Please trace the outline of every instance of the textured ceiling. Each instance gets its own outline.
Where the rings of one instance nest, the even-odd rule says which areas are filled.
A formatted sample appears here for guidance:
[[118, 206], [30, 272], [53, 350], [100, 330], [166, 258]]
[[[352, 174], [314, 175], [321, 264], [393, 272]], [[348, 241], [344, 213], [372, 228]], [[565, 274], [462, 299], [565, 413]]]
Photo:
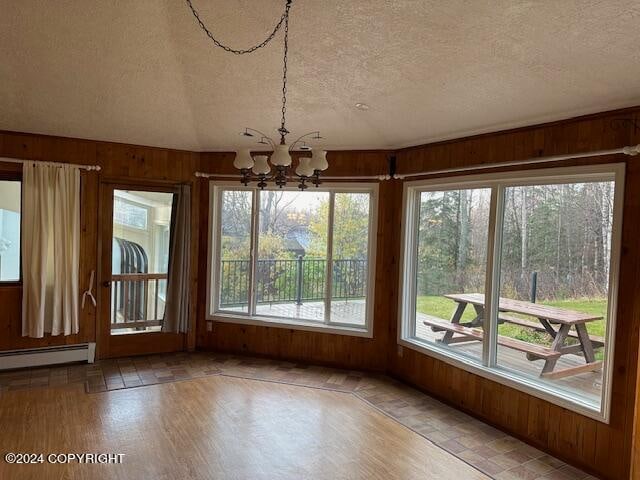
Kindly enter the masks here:
[[[442, 0], [295, 0], [291, 12], [288, 123], [293, 134], [321, 128], [326, 148], [336, 149], [397, 147], [552, 120], [640, 103], [640, 3], [636, 0]], [[0, 129], [12, 130], [204, 151], [230, 149], [251, 144], [237, 133], [248, 125], [274, 134], [279, 123], [282, 34], [264, 49], [251, 55], [237, 56], [212, 47], [182, 0], [87, 1], [83, 0], [0, 0]], [[264, 38], [281, 14], [285, 0], [192, 0], [209, 27], [231, 45], [246, 47]], [[367, 112], [353, 108], [357, 101], [371, 105]]]

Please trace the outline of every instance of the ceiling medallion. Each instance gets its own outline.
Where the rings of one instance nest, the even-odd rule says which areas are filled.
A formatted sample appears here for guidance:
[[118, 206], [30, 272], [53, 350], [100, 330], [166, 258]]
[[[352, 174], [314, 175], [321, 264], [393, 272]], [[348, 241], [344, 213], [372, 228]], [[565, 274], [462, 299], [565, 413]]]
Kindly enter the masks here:
[[[267, 187], [269, 181], [273, 181], [280, 188], [284, 187], [294, 174], [297, 178], [299, 190], [306, 190], [308, 181], [317, 187], [321, 184], [320, 173], [328, 168], [325, 151], [312, 148], [306, 141], [318, 140], [322, 139], [318, 130], [302, 135], [290, 144], [286, 143], [286, 136], [290, 133], [286, 126], [287, 76], [289, 11], [292, 5], [292, 0], [286, 0], [284, 12], [268, 37], [260, 43], [246, 49], [234, 49], [220, 42], [206, 26], [195, 9], [191, 0], [185, 0], [200, 27], [210, 39], [216, 47], [237, 55], [250, 54], [263, 47], [269, 43], [284, 24], [283, 53], [282, 100], [280, 128], [276, 129], [280, 138], [277, 144], [271, 137], [256, 129], [247, 127], [241, 135], [247, 137], [259, 137], [258, 144], [271, 146], [272, 152], [270, 156], [265, 153], [253, 156], [249, 148], [237, 150], [233, 166], [241, 171], [241, 184], [246, 185], [253, 181], [258, 181], [257, 186], [261, 189]], [[300, 157], [295, 171], [290, 172], [292, 162], [291, 153], [296, 146], [303, 152], [312, 151], [312, 157]], [[275, 170], [272, 174], [272, 165]]]

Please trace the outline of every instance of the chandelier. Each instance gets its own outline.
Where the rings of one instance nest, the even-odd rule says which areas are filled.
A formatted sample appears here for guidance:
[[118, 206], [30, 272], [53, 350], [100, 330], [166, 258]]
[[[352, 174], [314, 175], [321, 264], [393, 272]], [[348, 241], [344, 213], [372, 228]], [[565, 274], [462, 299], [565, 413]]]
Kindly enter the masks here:
[[[290, 144], [286, 143], [286, 136], [290, 133], [286, 126], [287, 80], [288, 40], [289, 14], [293, 0], [286, 0], [285, 9], [279, 20], [272, 31], [266, 39], [260, 43], [245, 49], [235, 49], [220, 42], [202, 21], [191, 0], [185, 0], [199, 25], [216, 47], [237, 55], [250, 54], [267, 45], [284, 24], [283, 51], [282, 99], [280, 126], [277, 130], [279, 137], [279, 144], [275, 142], [270, 136], [256, 129], [246, 127], [241, 135], [245, 137], [259, 137], [258, 144], [271, 146], [271, 156], [262, 153], [253, 157], [249, 148], [240, 149], [236, 153], [233, 165], [240, 171], [242, 184], [246, 186], [253, 181], [258, 181], [257, 186], [261, 189], [267, 187], [269, 181], [274, 181], [275, 185], [281, 188], [285, 186], [288, 180], [296, 176], [299, 190], [308, 189], [308, 182], [316, 186], [321, 185], [320, 176], [321, 172], [327, 169], [326, 151], [314, 149], [305, 142], [322, 139], [318, 130], [302, 135]], [[298, 144], [300, 151], [305, 152], [311, 151], [312, 157], [300, 157], [297, 166], [293, 172], [291, 167], [292, 163], [291, 153]]]

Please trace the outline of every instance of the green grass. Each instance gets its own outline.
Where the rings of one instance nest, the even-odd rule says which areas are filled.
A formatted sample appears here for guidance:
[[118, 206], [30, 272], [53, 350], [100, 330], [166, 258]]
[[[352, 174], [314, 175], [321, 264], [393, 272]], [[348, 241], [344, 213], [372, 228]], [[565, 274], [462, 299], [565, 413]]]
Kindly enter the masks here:
[[[596, 321], [587, 323], [587, 329], [590, 334], [604, 337], [605, 333], [607, 300], [603, 298], [596, 299], [568, 299], [552, 301], [541, 301], [537, 303], [602, 316], [603, 320]], [[417, 312], [445, 319], [450, 319], [456, 307], [456, 303], [441, 296], [418, 296], [417, 301]], [[550, 336], [542, 332], [506, 323], [499, 326], [499, 334], [509, 337], [541, 345], [549, 345], [551, 341]], [[476, 315], [472, 305], [468, 305], [463, 314], [462, 322], [473, 320]], [[521, 315], [516, 315], [533, 322], [537, 319]], [[597, 357], [601, 356], [602, 352], [597, 352]]]

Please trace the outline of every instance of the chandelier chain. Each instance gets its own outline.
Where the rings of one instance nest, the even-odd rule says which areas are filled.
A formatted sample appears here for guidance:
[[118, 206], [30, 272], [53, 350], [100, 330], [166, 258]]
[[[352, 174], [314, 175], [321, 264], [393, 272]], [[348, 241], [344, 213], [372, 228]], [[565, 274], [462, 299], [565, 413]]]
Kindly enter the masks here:
[[186, 0], [187, 3], [193, 15], [197, 21], [200, 27], [216, 46], [230, 53], [233, 53], [237, 55], [249, 54], [265, 46], [273, 39], [284, 23], [286, 31], [288, 24], [288, 18], [292, 0], [286, 0], [285, 10], [272, 32], [268, 35], [266, 39], [260, 43], [245, 49], [236, 49], [222, 43], [222, 42], [215, 38], [214, 34], [208, 29], [200, 17], [191, 0]]
[[282, 104], [282, 113], [280, 133], [281, 135], [281, 143], [284, 144], [285, 143], [284, 138], [288, 132], [285, 125], [286, 123], [286, 105], [287, 97], [286, 99], [287, 89], [287, 70], [288, 48], [288, 37], [289, 19], [288, 14], [285, 19], [284, 40], [283, 70]]
[[[320, 173], [328, 167], [325, 151], [321, 151], [318, 159], [315, 150], [312, 158], [305, 157], [298, 162], [298, 166], [293, 173], [291, 167], [292, 160], [290, 153], [295, 146], [304, 138], [314, 135], [313, 139], [321, 139], [319, 131], [310, 132], [301, 136], [290, 145], [286, 145], [286, 136], [290, 133], [286, 127], [287, 96], [288, 52], [289, 14], [293, 0], [286, 0], [284, 12], [268, 37], [260, 43], [245, 49], [236, 49], [224, 44], [216, 38], [203, 22], [193, 5], [192, 0], [185, 0], [200, 27], [216, 46], [228, 52], [238, 55], [249, 54], [267, 45], [282, 28], [283, 30], [282, 100], [281, 113], [281, 124], [277, 130], [280, 135], [280, 146], [276, 146], [275, 142], [270, 137], [255, 129], [246, 127], [243, 135], [252, 137], [255, 132], [261, 135], [259, 143], [264, 144], [269, 142], [273, 149], [271, 162], [275, 169], [275, 173], [270, 173], [271, 168], [266, 162], [268, 157], [252, 157], [249, 149], [245, 149], [244, 153], [238, 152], [233, 165], [241, 171], [241, 183], [245, 186], [254, 179], [259, 181], [257, 185], [261, 190], [267, 187], [267, 181], [274, 180], [276, 187], [283, 188], [294, 173], [300, 180], [298, 188], [303, 191], [309, 187], [308, 182], [318, 187], [322, 183], [320, 179]], [[312, 149], [304, 143], [300, 149], [307, 151]]]

